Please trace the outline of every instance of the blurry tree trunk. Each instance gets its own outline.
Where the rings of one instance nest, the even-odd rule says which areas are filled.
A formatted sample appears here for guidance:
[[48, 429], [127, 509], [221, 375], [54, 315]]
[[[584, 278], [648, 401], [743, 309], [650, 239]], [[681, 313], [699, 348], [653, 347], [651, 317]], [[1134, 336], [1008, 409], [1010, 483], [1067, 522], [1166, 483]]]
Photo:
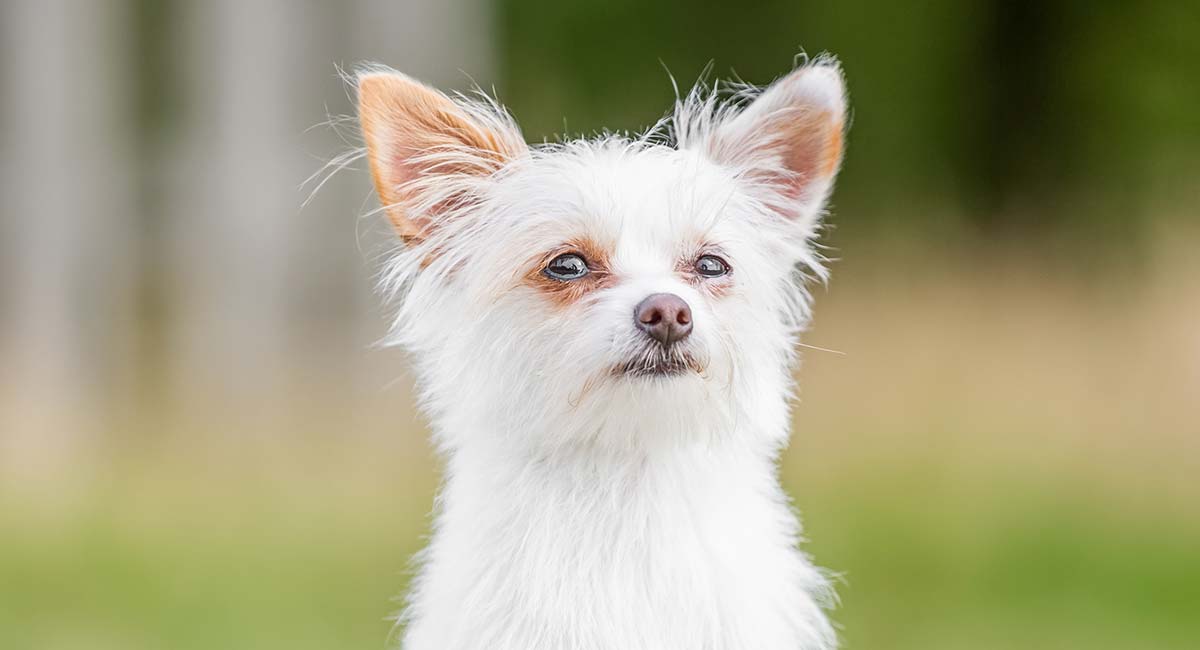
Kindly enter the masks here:
[[288, 288], [299, 279], [291, 274], [287, 256], [304, 233], [295, 226], [299, 203], [297, 186], [304, 177], [303, 158], [295, 154], [301, 130], [297, 125], [296, 54], [314, 45], [307, 4], [279, 0], [218, 0], [181, 5], [178, 13], [181, 55], [182, 98], [167, 199], [160, 217], [169, 223], [168, 247], [172, 262], [172, 316], [167, 348], [171, 351], [170, 380], [178, 407], [197, 411], [192, 415], [234, 418], [248, 414], [269, 415], [279, 404], [288, 358], [287, 342], [293, 325], [287, 309]]
[[39, 472], [41, 460], [55, 463], [67, 453], [85, 454], [93, 433], [105, 428], [109, 414], [105, 408], [126, 376], [131, 347], [131, 291], [136, 249], [133, 227], [133, 185], [124, 63], [129, 59], [126, 4], [118, 1], [14, 0], [0, 4], [0, 63], [2, 76], [4, 235], [0, 250], [0, 284], [5, 285], [2, 302], [0, 400], [11, 401], [0, 412], [0, 447], [12, 442], [18, 450], [0, 448], [0, 471]]
[[[365, 193], [347, 194], [343, 182], [330, 183], [308, 208], [300, 208], [310, 189], [299, 184], [322, 165], [322, 159], [306, 149], [306, 130], [325, 120], [324, 107], [342, 105], [347, 90], [335, 76], [334, 64], [350, 67], [361, 61], [383, 61], [430, 81], [466, 88], [473, 72], [486, 84], [492, 72], [490, 28], [483, 0], [360, 0], [331, 7], [283, 0], [216, 0], [204, 3], [180, 3], [175, 14], [181, 76], [177, 140], [167, 146], [171, 172], [160, 218], [168, 223], [170, 326], [163, 349], [172, 353], [167, 368], [176, 405], [202, 419], [218, 408], [217, 418], [251, 418], [234, 426], [253, 428], [314, 405], [303, 394], [316, 391], [332, 405], [354, 388], [365, 345], [380, 333], [369, 277], [375, 259], [366, 259], [354, 240]], [[341, 177], [362, 192], [370, 185], [361, 170], [358, 178]], [[364, 331], [349, 339], [346, 323], [364, 322]], [[326, 321], [339, 323], [337, 327], [320, 327]]]
[[359, 398], [377, 399], [400, 368], [368, 350], [384, 326], [371, 287], [379, 246], [360, 247], [357, 236], [368, 231], [391, 244], [382, 219], [359, 220], [360, 211], [370, 210], [368, 177], [361, 170], [337, 176], [305, 210], [302, 183], [329, 156], [349, 146], [319, 126], [327, 112], [351, 113], [350, 101], [333, 65], [379, 60], [439, 85], [465, 89], [474, 78], [487, 89], [496, 67], [487, 0], [357, 0], [327, 5], [276, 0], [95, 0], [17, 0], [0, 4], [0, 140], [4, 210], [0, 215], [0, 475], [13, 465], [39, 472], [33, 456], [85, 455], [97, 432], [119, 431], [135, 442], [173, 433], [179, 413], [199, 418], [199, 424], [228, 423], [235, 435], [265, 424], [284, 432], [292, 411], [341, 403], [342, 415]]
[[981, 86], [983, 101], [978, 104], [984, 113], [972, 122], [976, 131], [965, 138], [975, 171], [969, 191], [981, 202], [972, 212], [986, 229], [1027, 225], [1013, 220], [1046, 217], [1028, 205], [1037, 195], [1052, 187], [1065, 173], [1057, 164], [1067, 136], [1056, 121], [1062, 98], [1056, 96], [1059, 57], [1072, 36], [1057, 4], [1030, 0], [993, 0], [986, 23], [980, 64], [973, 68], [988, 71], [972, 81]]

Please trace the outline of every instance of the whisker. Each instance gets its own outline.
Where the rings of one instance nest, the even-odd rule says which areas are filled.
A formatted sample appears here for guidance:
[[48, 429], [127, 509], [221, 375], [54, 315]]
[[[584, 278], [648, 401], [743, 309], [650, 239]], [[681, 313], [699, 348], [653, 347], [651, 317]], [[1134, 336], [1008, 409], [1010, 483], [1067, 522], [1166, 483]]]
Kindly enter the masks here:
[[847, 356], [847, 353], [831, 349], [821, 347], [798, 342], [797, 345], [801, 347], [816, 350], [830, 353], [843, 356]]
[[307, 207], [326, 183], [330, 181], [337, 173], [351, 167], [355, 163], [366, 157], [366, 149], [355, 149], [336, 156], [306, 179], [299, 187], [303, 188], [316, 181], [315, 185], [301, 205], [302, 208]]

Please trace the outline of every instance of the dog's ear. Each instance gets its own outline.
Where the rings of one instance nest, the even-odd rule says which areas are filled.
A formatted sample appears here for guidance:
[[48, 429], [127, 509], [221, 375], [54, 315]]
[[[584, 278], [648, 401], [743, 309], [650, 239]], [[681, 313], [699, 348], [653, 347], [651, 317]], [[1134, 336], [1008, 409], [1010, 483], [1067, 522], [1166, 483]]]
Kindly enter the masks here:
[[740, 112], [725, 120], [712, 132], [708, 144], [709, 155], [719, 162], [737, 167], [755, 181], [767, 183], [778, 189], [785, 200], [776, 206], [789, 218], [809, 220], [818, 214], [830, 192], [842, 159], [843, 139], [846, 117], [846, 97], [842, 74], [835, 62], [819, 61], [797, 69], [769, 86]]
[[520, 133], [498, 107], [461, 103], [407, 76], [393, 72], [367, 72], [357, 76], [358, 112], [376, 190], [387, 214], [399, 235], [406, 242], [420, 241], [435, 224], [440, 209], [463, 197], [439, 196], [432, 203], [428, 200], [439, 180], [451, 175], [487, 176], [528, 151]]

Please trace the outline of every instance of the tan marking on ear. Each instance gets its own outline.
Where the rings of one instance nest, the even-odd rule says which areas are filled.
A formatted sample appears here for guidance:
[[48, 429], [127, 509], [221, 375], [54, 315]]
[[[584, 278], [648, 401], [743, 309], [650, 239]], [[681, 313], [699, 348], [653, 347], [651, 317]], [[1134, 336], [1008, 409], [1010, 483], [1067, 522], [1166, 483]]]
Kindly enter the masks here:
[[[613, 286], [617, 279], [611, 269], [608, 254], [605, 248], [590, 239], [582, 239], [572, 241], [536, 258], [530, 265], [530, 270], [524, 275], [524, 283], [530, 286], [549, 299], [557, 308], [565, 309], [577, 303], [592, 292]], [[546, 276], [543, 271], [547, 264], [555, 258], [566, 253], [579, 253], [588, 264], [589, 272], [586, 276], [573, 281], [561, 281]]]
[[837, 171], [841, 161], [843, 148], [844, 134], [844, 121], [838, 121], [833, 126], [833, 132], [827, 140], [825, 149], [823, 153], [824, 161], [824, 165], [822, 169], [822, 174], [826, 176], [833, 176]]
[[[411, 181], [428, 174], [486, 174], [520, 154], [524, 145], [517, 137], [494, 132], [480, 125], [460, 106], [444, 94], [398, 73], [365, 74], [358, 82], [359, 117], [367, 147], [367, 155], [377, 193], [390, 220], [401, 238], [408, 242], [423, 238], [430, 224], [420, 222], [405, 205], [413, 199], [407, 187]], [[419, 159], [422, 155], [450, 149], [468, 149], [479, 164], [432, 165]]]
[[786, 217], [805, 215], [820, 208], [841, 163], [843, 153], [846, 103], [844, 82], [839, 69], [830, 63], [818, 62], [795, 70], [772, 84], [714, 132], [708, 141], [709, 153], [717, 162], [741, 167], [752, 181], [774, 186], [787, 200], [796, 201], [805, 211], [782, 210]]
[[812, 182], [833, 176], [840, 164], [842, 144], [841, 121], [828, 111], [812, 112], [805, 110], [798, 115], [793, 111], [785, 112], [780, 119], [786, 121], [776, 127], [784, 134], [778, 143], [785, 167], [798, 175], [786, 182], [797, 196], [804, 194]]

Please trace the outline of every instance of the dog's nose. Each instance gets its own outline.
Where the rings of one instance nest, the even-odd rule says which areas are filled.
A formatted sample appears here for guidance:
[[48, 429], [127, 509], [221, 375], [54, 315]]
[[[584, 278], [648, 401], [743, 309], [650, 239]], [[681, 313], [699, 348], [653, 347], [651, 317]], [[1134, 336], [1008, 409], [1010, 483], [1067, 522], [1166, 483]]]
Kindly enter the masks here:
[[689, 305], [679, 296], [667, 293], [651, 294], [638, 304], [635, 310], [635, 323], [639, 328], [664, 346], [668, 346], [687, 337], [692, 329], [692, 316]]

